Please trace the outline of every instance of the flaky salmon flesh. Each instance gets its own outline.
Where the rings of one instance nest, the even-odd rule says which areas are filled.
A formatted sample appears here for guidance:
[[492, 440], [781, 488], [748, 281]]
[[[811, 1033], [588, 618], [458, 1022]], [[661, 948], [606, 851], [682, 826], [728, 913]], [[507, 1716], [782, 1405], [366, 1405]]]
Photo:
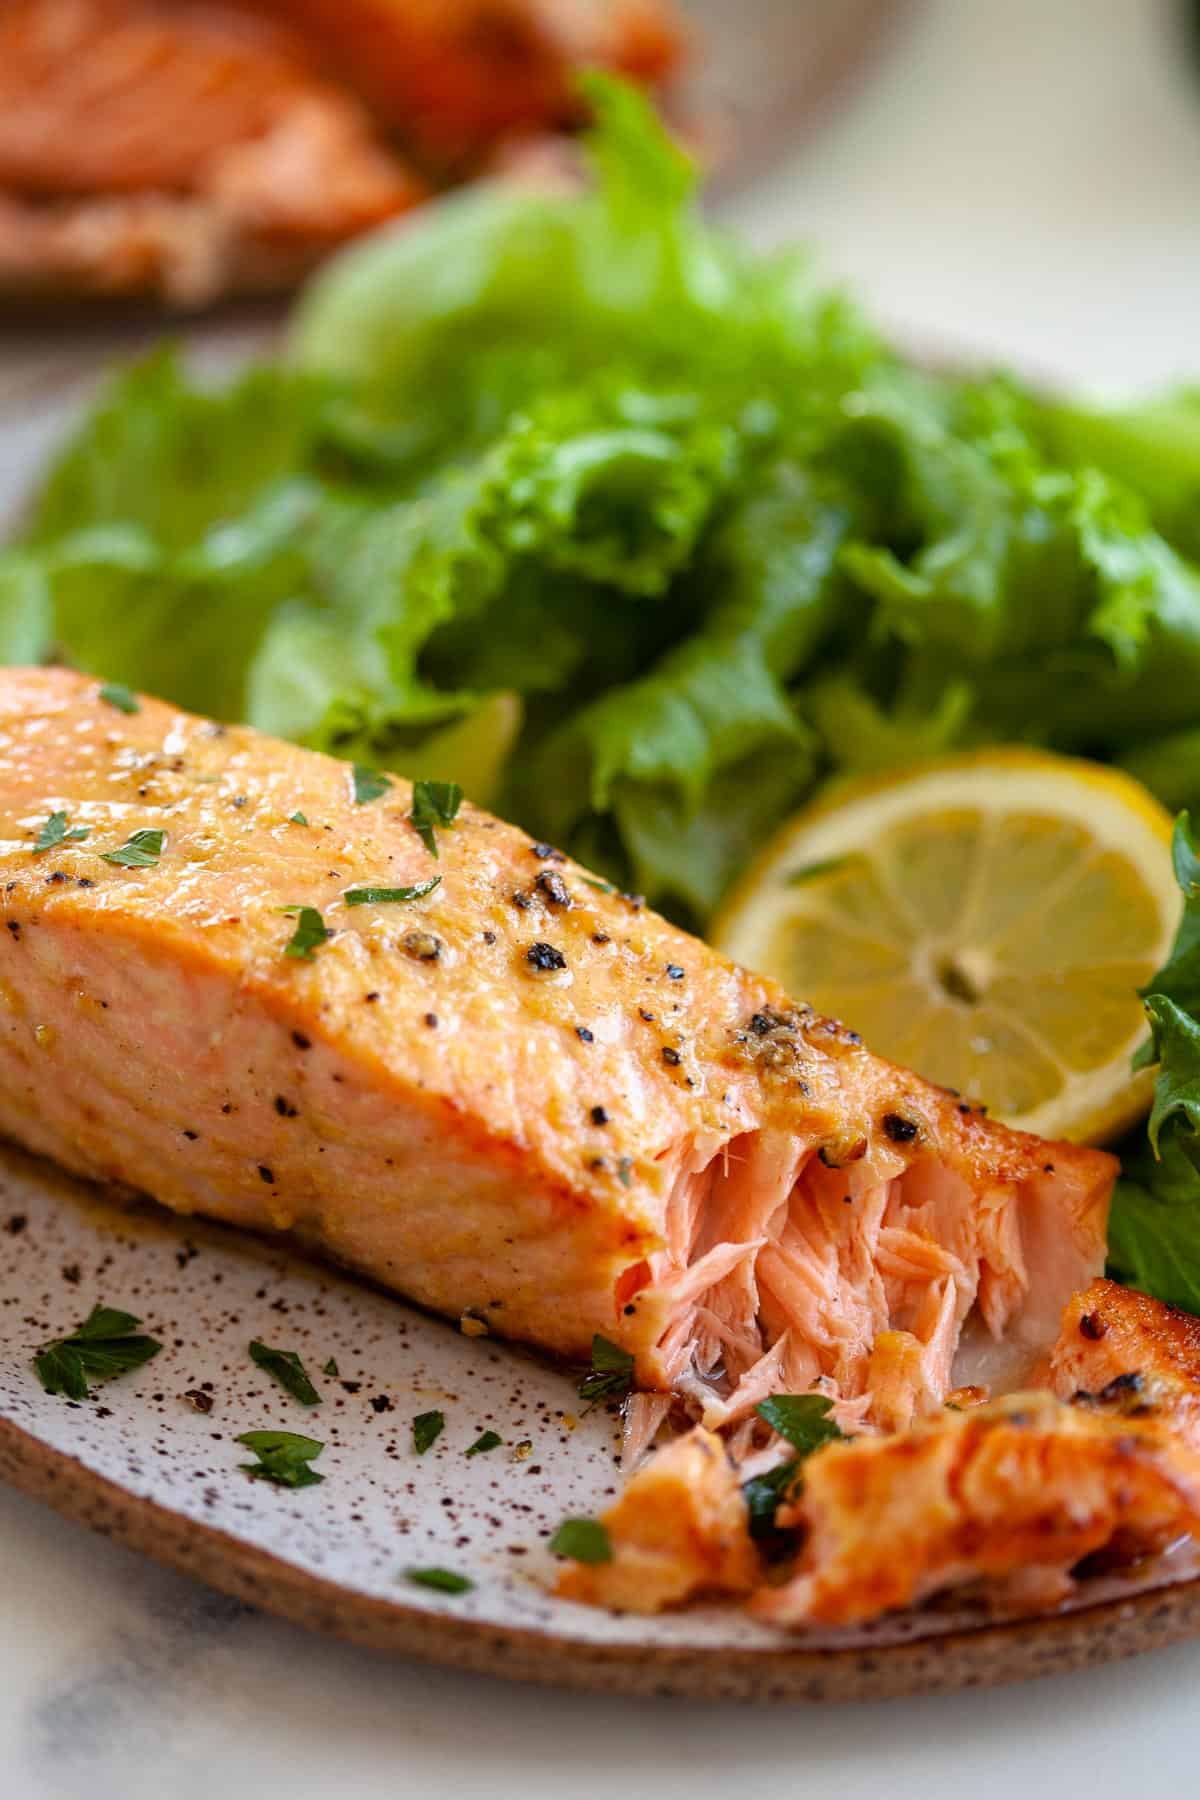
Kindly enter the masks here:
[[1102, 1279], [1068, 1301], [1051, 1361], [1053, 1386], [973, 1405], [964, 1399], [906, 1429], [829, 1443], [804, 1460], [775, 1516], [776, 1527], [793, 1534], [794, 1554], [785, 1562], [769, 1562], [752, 1539], [744, 1476], [721, 1439], [699, 1427], [658, 1451], [636, 1472], [604, 1519], [611, 1548], [608, 1561], [565, 1568], [558, 1585], [564, 1597], [647, 1614], [703, 1597], [738, 1595], [765, 1622], [784, 1627], [852, 1627], [936, 1597], [967, 1593], [975, 1604], [1010, 1614], [1040, 1613], [1070, 1598], [1091, 1569], [1130, 1569], [1200, 1531], [1200, 1321]]
[[[0, 1131], [85, 1176], [141, 1190], [177, 1210], [296, 1236], [425, 1306], [583, 1362], [599, 1332], [632, 1354], [640, 1388], [680, 1396], [707, 1426], [735, 1426], [773, 1391], [826, 1393], [845, 1428], [904, 1425], [942, 1406], [964, 1325], [1029, 1359], [1049, 1351], [1065, 1301], [1100, 1272], [1114, 1160], [1099, 1151], [1042, 1142], [1001, 1127], [960, 1099], [870, 1055], [853, 1032], [817, 1016], [543, 845], [466, 803], [428, 845], [412, 822], [412, 790], [400, 779], [363, 786], [348, 764], [144, 699], [123, 711], [94, 679], [62, 670], [9, 669], [0, 678]], [[289, 953], [300, 906], [315, 909], [326, 935], [303, 956]], [[160, 853], [124, 866], [111, 855], [141, 831], [162, 832]], [[428, 893], [354, 903], [356, 889], [421, 890]], [[57, 843], [37, 849], [48, 818], [61, 814]]]

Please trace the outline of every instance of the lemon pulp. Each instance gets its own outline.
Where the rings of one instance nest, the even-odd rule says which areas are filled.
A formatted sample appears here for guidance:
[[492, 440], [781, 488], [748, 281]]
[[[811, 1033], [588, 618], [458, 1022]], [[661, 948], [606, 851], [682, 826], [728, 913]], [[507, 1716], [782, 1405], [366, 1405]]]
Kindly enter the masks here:
[[872, 1049], [988, 1106], [997, 1117], [1048, 1136], [1100, 1142], [1134, 1121], [1148, 1102], [1148, 1076], [1133, 1077], [1129, 1060], [1146, 1031], [1138, 990], [1166, 957], [1181, 906], [1170, 863], [1170, 818], [1130, 777], [1074, 759], [1011, 749], [981, 752], [850, 785], [783, 826], [722, 909], [713, 931], [718, 948], [779, 980], [790, 992], [858, 1029]]

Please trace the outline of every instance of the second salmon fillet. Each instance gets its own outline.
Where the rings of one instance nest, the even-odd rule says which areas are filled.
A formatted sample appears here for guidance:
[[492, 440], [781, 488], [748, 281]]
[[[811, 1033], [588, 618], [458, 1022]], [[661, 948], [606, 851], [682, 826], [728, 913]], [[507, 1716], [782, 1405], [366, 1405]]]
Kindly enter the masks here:
[[[0, 671], [0, 1132], [86, 1176], [143, 1190], [176, 1210], [290, 1232], [424, 1305], [569, 1357], [586, 1359], [597, 1331], [631, 1351], [640, 1387], [683, 1393], [710, 1426], [743, 1418], [770, 1391], [827, 1393], [846, 1424], [903, 1425], [942, 1404], [964, 1324], [1034, 1355], [1052, 1344], [1065, 1300], [1101, 1271], [1114, 1161], [1105, 1154], [1012, 1133], [950, 1094], [871, 1056], [852, 1032], [811, 1012], [522, 833], [466, 804], [430, 838], [414, 827], [409, 784], [368, 779], [344, 763], [142, 699], [125, 711], [95, 681], [63, 670]], [[298, 907], [328, 933], [297, 955]], [[137, 833], [163, 834], [142, 857], [120, 855]], [[416, 898], [351, 898], [366, 890], [418, 889]]]

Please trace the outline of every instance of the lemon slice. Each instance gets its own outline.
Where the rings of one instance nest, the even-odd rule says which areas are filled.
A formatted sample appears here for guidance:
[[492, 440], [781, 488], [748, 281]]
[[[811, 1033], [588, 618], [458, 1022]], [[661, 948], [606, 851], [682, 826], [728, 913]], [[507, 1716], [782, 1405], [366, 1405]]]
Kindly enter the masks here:
[[1165, 959], [1182, 907], [1170, 860], [1171, 819], [1151, 796], [1129, 776], [1082, 761], [1025, 750], [983, 751], [843, 786], [780, 830], [733, 892], [714, 923], [713, 942], [727, 954], [776, 978], [787, 990], [858, 1029], [873, 1050], [988, 1105], [994, 1115], [1030, 1131], [1081, 1142], [1103, 1141], [1136, 1121], [1148, 1103], [1150, 1075], [1131, 1076], [1130, 1059], [1146, 1031], [1138, 989]]

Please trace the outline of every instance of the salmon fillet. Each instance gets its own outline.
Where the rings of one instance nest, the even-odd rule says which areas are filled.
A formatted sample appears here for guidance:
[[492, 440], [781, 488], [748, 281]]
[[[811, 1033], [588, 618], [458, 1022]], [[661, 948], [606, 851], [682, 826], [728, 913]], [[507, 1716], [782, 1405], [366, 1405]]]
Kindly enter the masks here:
[[907, 1430], [827, 1445], [804, 1460], [802, 1476], [776, 1512], [777, 1528], [795, 1531], [798, 1557], [783, 1579], [756, 1556], [740, 1485], [763, 1454], [741, 1471], [699, 1427], [651, 1456], [603, 1517], [612, 1545], [611, 1561], [563, 1571], [557, 1590], [565, 1597], [651, 1614], [712, 1591], [749, 1593], [754, 1614], [784, 1627], [857, 1624], [960, 1588], [1009, 1611], [1042, 1612], [1070, 1595], [1086, 1558], [1126, 1567], [1200, 1530], [1200, 1320], [1102, 1278], [1068, 1301], [1050, 1363], [1057, 1395], [1042, 1389], [946, 1411]]
[[375, 110], [422, 154], [450, 167], [478, 161], [498, 138], [536, 135], [571, 122], [579, 111], [571, 77], [578, 68], [606, 66], [650, 86], [662, 83], [680, 63], [685, 43], [681, 22], [670, 0], [253, 0], [261, 9], [302, 27]]
[[[917, 1415], [942, 1403], [962, 1324], [1049, 1350], [1065, 1300], [1100, 1270], [1114, 1159], [1096, 1151], [1030, 1139], [866, 1051], [855, 1034], [814, 1014], [519, 831], [466, 804], [430, 852], [410, 820], [412, 790], [400, 779], [361, 805], [347, 764], [146, 700], [130, 715], [107, 702], [97, 681], [59, 669], [0, 672], [0, 1132], [86, 1176], [143, 1190], [175, 1209], [298, 1236], [426, 1306], [581, 1360], [599, 1331], [632, 1352], [641, 1387], [680, 1393], [709, 1425], [737, 1421], [770, 1391], [826, 1393], [846, 1424], [872, 1423], [872, 1365], [904, 1339]], [[166, 834], [153, 866], [115, 867], [104, 855], [146, 829]], [[304, 958], [287, 954], [298, 905], [317, 909], [331, 935]], [[437, 889], [408, 902], [350, 905], [348, 890], [419, 886], [437, 877]], [[89, 836], [36, 853], [37, 833], [53, 813]]]
[[572, 121], [577, 109], [571, 72], [584, 64], [606, 64], [648, 84], [661, 80], [681, 54], [679, 31], [666, 0], [26, 0], [24, 0], [5, 0], [0, 9], [0, 292], [151, 293], [192, 306], [226, 293], [266, 290], [292, 284], [337, 244], [426, 198], [428, 182], [380, 131], [387, 128], [447, 172], [508, 165], [507, 145], [536, 139]]
[[1101, 1279], [1072, 1298], [1064, 1314], [1063, 1327], [1051, 1359], [1052, 1383], [1060, 1397], [1127, 1417], [1163, 1420], [1195, 1450], [1200, 1453], [1200, 1319], [1112, 1281]]
[[747, 1514], [736, 1470], [721, 1439], [699, 1427], [657, 1452], [627, 1485], [619, 1501], [604, 1515], [612, 1547], [611, 1561], [592, 1564], [573, 1563], [563, 1570], [557, 1589], [562, 1597], [631, 1612], [654, 1613], [704, 1595], [746, 1595], [762, 1578], [761, 1564], [747, 1531]]
[[180, 0], [168, 7], [146, 0], [7, 0], [0, 12], [0, 287], [25, 292], [61, 287], [111, 293], [156, 290], [177, 301], [200, 302], [220, 291], [270, 286], [295, 278], [335, 244], [418, 203], [427, 190], [404, 160], [382, 142], [360, 102], [319, 75], [302, 40], [252, 13], [208, 0]]
[[990, 1599], [1038, 1611], [1063, 1599], [1073, 1586], [1071, 1572], [1083, 1559], [1106, 1551], [1126, 1562], [1163, 1550], [1178, 1537], [1200, 1530], [1200, 1456], [1158, 1422], [1109, 1418], [1038, 1392], [1014, 1395], [967, 1413], [949, 1413], [902, 1434], [827, 1446], [805, 1464], [804, 1486], [791, 1521], [808, 1532], [798, 1574], [784, 1586], [760, 1589], [751, 1607], [757, 1616], [781, 1625], [857, 1623], [953, 1589], [986, 1585]]

